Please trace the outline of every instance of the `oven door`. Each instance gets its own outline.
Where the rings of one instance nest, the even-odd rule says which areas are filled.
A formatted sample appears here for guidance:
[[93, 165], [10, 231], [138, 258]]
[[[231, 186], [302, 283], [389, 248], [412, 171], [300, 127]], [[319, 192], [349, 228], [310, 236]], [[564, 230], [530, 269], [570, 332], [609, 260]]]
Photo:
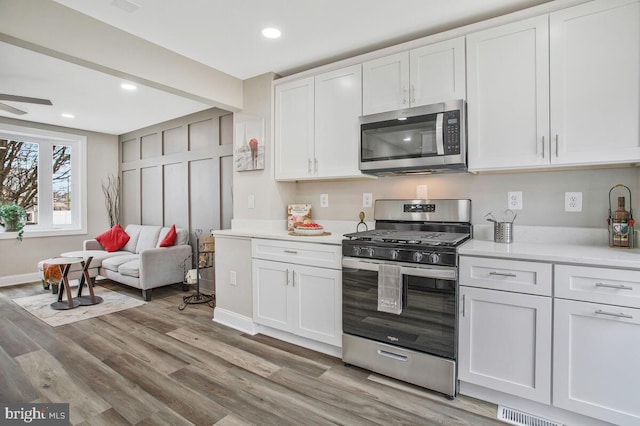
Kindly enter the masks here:
[[[434, 267], [394, 262], [374, 261], [345, 257], [343, 261], [342, 277], [343, 289], [343, 333], [348, 334], [455, 360], [456, 348], [456, 300], [457, 270], [453, 267]], [[378, 270], [381, 263], [387, 263], [402, 266], [403, 304], [400, 315], [378, 311]]]

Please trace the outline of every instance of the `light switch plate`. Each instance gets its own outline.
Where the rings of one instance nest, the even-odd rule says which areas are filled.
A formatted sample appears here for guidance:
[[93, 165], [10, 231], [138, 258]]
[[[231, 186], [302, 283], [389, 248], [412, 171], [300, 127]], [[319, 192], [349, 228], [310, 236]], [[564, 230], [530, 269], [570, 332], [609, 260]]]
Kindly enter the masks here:
[[248, 197], [248, 203], [247, 207], [250, 209], [254, 209], [255, 207], [255, 198], [254, 194], [249, 194]]
[[428, 199], [428, 186], [426, 185], [417, 185], [416, 188], [416, 198], [419, 199]]

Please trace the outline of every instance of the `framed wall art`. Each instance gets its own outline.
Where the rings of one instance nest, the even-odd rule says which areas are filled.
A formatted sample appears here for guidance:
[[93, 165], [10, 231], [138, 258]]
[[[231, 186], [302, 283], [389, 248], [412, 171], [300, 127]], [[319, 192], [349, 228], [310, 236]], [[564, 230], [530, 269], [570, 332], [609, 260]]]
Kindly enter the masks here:
[[265, 125], [263, 118], [239, 114], [236, 117], [234, 144], [234, 171], [240, 171], [259, 170], [264, 169], [265, 155], [264, 130]]

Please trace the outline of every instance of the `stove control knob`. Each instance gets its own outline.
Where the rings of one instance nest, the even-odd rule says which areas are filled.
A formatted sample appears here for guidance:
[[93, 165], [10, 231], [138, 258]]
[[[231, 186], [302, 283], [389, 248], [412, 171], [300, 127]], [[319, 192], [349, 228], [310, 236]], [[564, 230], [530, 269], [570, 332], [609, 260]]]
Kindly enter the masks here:
[[399, 254], [399, 250], [395, 249], [392, 249], [390, 252], [390, 256], [392, 260], [396, 260], [398, 258]]
[[359, 246], [355, 246], [352, 248], [352, 252], [356, 255], [360, 255], [362, 251], [361, 247]]
[[431, 253], [429, 256], [429, 262], [432, 264], [436, 264], [440, 262], [440, 255], [437, 253]]
[[368, 247], [367, 250], [368, 252], [368, 256], [371, 257], [374, 255], [374, 248], [370, 247]]
[[423, 258], [423, 254], [419, 252], [414, 252], [413, 257], [414, 261], [416, 262], [420, 262]]

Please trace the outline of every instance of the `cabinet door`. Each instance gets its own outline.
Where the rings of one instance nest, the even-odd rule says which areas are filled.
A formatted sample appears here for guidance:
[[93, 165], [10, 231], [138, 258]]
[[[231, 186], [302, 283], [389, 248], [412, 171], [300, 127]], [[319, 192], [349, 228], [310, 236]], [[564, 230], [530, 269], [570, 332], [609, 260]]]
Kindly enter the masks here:
[[341, 347], [342, 331], [342, 316], [341, 271], [303, 266], [296, 266], [293, 272], [292, 286], [295, 290], [295, 299], [292, 303], [291, 308], [295, 313], [294, 333], [307, 338]]
[[465, 40], [463, 36], [459, 38], [414, 49], [410, 51], [410, 100], [411, 106], [419, 106], [465, 98], [466, 94], [465, 77]]
[[640, 406], [637, 388], [640, 381], [640, 363], [637, 358], [640, 351], [640, 309], [556, 299], [554, 310], [554, 354], [553, 405], [562, 408], [619, 425], [640, 425]]
[[460, 287], [460, 303], [461, 309], [459, 333], [459, 363], [458, 376], [459, 380], [475, 384], [545, 404], [550, 404], [551, 388], [551, 297], [545, 297], [466, 287]]
[[616, 162], [634, 162], [640, 160], [640, 33], [640, 2], [631, 0], [606, 0], [590, 2], [550, 14], [551, 78], [551, 112], [552, 162], [560, 164], [580, 164]]
[[253, 320], [257, 323], [287, 331], [291, 330], [292, 319], [291, 317], [292, 313], [289, 307], [291, 301], [289, 292], [292, 268], [287, 264], [257, 259], [253, 259], [252, 263], [253, 275]]
[[284, 179], [308, 178], [312, 173], [313, 165], [314, 123], [314, 78], [310, 77], [275, 86], [275, 179]]
[[315, 155], [314, 168], [317, 177], [339, 177], [360, 176], [358, 151], [360, 139], [360, 133], [359, 118], [362, 114], [362, 65], [356, 65], [320, 75], [315, 77], [315, 140], [314, 151]]
[[363, 63], [363, 115], [395, 110], [409, 107], [409, 55], [407, 51]]
[[467, 61], [468, 155], [469, 169], [475, 171], [549, 165], [549, 76], [548, 18], [541, 16], [467, 35]]

